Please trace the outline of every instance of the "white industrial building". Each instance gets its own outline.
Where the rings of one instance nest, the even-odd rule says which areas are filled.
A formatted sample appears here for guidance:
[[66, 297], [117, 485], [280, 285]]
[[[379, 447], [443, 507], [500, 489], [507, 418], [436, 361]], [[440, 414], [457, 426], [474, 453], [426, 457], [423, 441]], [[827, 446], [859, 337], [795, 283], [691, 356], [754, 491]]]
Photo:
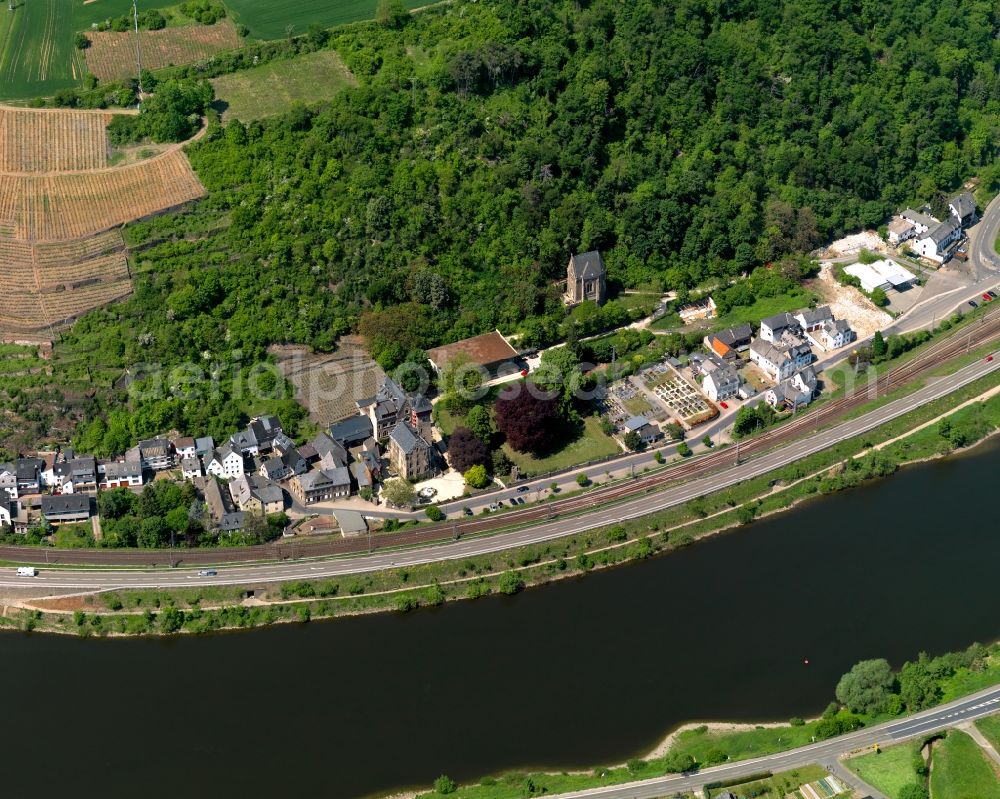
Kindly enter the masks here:
[[891, 289], [902, 290], [914, 284], [917, 279], [915, 275], [892, 261], [884, 259], [870, 264], [857, 263], [844, 268], [844, 272], [858, 279], [864, 292], [870, 293], [878, 287], [884, 291]]

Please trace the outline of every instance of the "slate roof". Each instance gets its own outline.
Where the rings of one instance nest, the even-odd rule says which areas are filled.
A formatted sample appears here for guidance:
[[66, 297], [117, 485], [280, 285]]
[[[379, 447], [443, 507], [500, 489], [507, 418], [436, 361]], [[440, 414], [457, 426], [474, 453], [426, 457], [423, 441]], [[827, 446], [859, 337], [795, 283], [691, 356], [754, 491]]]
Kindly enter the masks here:
[[363, 415], [356, 415], [331, 425], [329, 429], [329, 437], [347, 446], [362, 442], [373, 435], [373, 431], [370, 417]]
[[82, 494], [64, 494], [62, 495], [43, 495], [41, 499], [42, 512], [46, 517], [85, 512], [89, 515], [90, 509], [90, 501], [89, 496]]
[[961, 221], [955, 217], [949, 217], [949, 218], [932, 228], [927, 232], [926, 237], [931, 239], [936, 245], [940, 245], [944, 241], [950, 237], [961, 228]]
[[576, 279], [597, 279], [606, 275], [606, 267], [599, 251], [591, 251], [584, 253], [571, 256], [571, 266]]
[[932, 217], [910, 209], [906, 209], [901, 213], [901, 217], [914, 223], [924, 226], [928, 228], [932, 228], [938, 224], [938, 220]]
[[806, 309], [795, 314], [805, 326], [811, 326], [833, 319], [833, 315], [829, 307], [825, 305], [812, 309]]
[[949, 204], [954, 208], [960, 218], [964, 219], [975, 214], [976, 203], [974, 198], [970, 192], [965, 192], [958, 195], [951, 200]]
[[426, 442], [421, 438], [405, 423], [401, 422], [395, 426], [390, 434], [390, 439], [406, 454], [411, 453], [421, 445], [427, 446]]

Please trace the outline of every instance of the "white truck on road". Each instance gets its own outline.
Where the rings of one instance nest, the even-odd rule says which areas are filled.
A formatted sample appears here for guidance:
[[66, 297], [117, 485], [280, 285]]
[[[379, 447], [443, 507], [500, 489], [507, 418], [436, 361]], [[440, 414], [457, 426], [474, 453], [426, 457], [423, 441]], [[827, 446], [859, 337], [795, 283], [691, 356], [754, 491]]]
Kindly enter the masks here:
[[16, 575], [20, 577], [33, 577], [37, 576], [38, 572], [35, 567], [17, 567], [16, 571]]

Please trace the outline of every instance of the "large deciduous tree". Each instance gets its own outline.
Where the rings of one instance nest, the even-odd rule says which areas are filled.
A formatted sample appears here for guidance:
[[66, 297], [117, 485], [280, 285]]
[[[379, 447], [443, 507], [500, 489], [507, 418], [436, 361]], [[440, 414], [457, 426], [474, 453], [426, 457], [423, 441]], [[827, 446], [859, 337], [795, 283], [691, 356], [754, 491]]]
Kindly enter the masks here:
[[560, 423], [558, 412], [558, 398], [529, 382], [514, 385], [501, 392], [495, 403], [495, 416], [498, 429], [503, 433], [511, 447], [520, 452], [539, 452], [551, 446], [558, 434]]
[[484, 464], [488, 457], [488, 450], [484, 442], [474, 433], [466, 427], [457, 427], [448, 441], [448, 453], [453, 467], [463, 473], [470, 467], [477, 464]]
[[888, 662], [884, 659], [873, 659], [859, 662], [846, 674], [841, 679], [836, 688], [836, 698], [853, 712], [871, 714], [883, 713], [888, 709], [895, 682], [895, 678]]

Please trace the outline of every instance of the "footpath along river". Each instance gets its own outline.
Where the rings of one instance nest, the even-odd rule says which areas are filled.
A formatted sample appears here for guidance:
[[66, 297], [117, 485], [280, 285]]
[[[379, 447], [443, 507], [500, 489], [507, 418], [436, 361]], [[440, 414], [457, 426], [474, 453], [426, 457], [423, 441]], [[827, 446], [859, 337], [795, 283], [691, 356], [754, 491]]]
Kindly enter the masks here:
[[861, 658], [884, 656], [896, 665], [924, 650], [935, 654], [1000, 637], [1000, 529], [997, 504], [1000, 446], [993, 442], [968, 455], [909, 468], [889, 479], [827, 498], [671, 555], [531, 590], [512, 598], [495, 597], [430, 609], [199, 638], [98, 640], [15, 633], [0, 634], [5, 791], [10, 795], [195, 796], [318, 796], [346, 799], [428, 784], [442, 772], [461, 780], [534, 765], [558, 769], [615, 763], [650, 750], [671, 727], [688, 720], [772, 720], [819, 713], [831, 697], [839, 675]]

